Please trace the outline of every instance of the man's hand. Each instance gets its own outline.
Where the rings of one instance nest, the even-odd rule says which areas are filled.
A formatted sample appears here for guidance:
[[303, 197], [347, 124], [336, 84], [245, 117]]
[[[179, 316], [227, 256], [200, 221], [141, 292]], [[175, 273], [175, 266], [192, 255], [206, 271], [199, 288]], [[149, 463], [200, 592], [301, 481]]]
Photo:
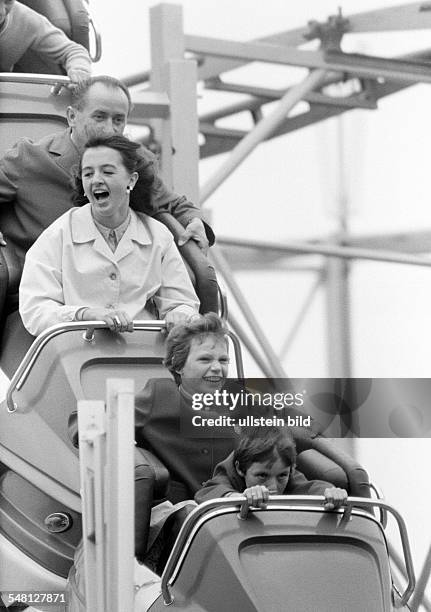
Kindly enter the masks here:
[[59, 95], [63, 88], [67, 89], [73, 92], [79, 84], [85, 81], [91, 77], [91, 73], [84, 69], [71, 68], [68, 72], [68, 76], [71, 82], [67, 84], [60, 83], [56, 83], [51, 89], [51, 95]]
[[133, 322], [125, 311], [119, 310], [111, 310], [100, 308], [88, 308], [83, 311], [80, 320], [84, 321], [95, 320], [101, 320], [107, 323], [110, 330], [118, 332], [133, 332]]
[[68, 76], [71, 81], [73, 85], [77, 85], [83, 82], [91, 77], [91, 73], [88, 72], [88, 70], [81, 68], [71, 68], [68, 72]]
[[6, 246], [7, 244], [7, 242], [5, 240], [2, 232], [0, 232], [0, 246]]
[[206, 234], [204, 225], [201, 219], [195, 217], [190, 221], [185, 230], [178, 240], [178, 246], [181, 246], [191, 239], [196, 241], [198, 245], [205, 254], [207, 253], [209, 247], [209, 243]]
[[175, 308], [170, 311], [166, 313], [165, 319], [168, 332], [175, 324], [184, 324], [189, 320], [191, 316], [193, 316], [190, 312], [186, 313], [179, 309]]
[[348, 495], [346, 490], [336, 487], [334, 487], [325, 489], [324, 494], [325, 498], [325, 502], [324, 506], [325, 510], [331, 510], [336, 509], [345, 504]]

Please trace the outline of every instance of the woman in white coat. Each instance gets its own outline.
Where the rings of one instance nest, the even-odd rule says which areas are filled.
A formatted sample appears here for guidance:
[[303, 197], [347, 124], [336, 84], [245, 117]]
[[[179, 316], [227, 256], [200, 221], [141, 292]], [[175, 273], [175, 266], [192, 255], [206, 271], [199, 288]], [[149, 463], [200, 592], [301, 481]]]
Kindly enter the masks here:
[[132, 210], [130, 206], [130, 194], [139, 179], [142, 194], [140, 209], [151, 206], [150, 196], [153, 173], [152, 167], [140, 157], [140, 145], [120, 135], [90, 139], [83, 154], [78, 179], [89, 202], [65, 213], [43, 232], [27, 253], [20, 288], [20, 313], [25, 326], [31, 334], [36, 335], [51, 325], [66, 321], [104, 320], [113, 331], [131, 331], [133, 319], [165, 318], [169, 326], [198, 312], [199, 302], [183, 262], [170, 233], [162, 224], [143, 213]]

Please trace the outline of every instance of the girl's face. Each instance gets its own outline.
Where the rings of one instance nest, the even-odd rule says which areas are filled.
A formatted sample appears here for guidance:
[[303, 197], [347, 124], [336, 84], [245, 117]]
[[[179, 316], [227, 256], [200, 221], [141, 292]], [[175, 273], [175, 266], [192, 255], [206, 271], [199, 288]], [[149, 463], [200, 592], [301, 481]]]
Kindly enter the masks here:
[[282, 494], [287, 486], [291, 470], [291, 466], [285, 464], [278, 454], [276, 460], [270, 459], [263, 462], [253, 462], [247, 469], [244, 474], [236, 464], [237, 473], [245, 479], [247, 488], [257, 485], [263, 485], [273, 494]]
[[85, 194], [91, 204], [92, 212], [95, 219], [104, 226], [114, 228], [119, 226], [127, 217], [129, 206], [129, 194], [128, 187], [133, 188], [138, 176], [136, 172], [130, 174], [124, 165], [121, 155], [117, 150], [104, 146], [85, 149], [82, 160], [82, 181]]
[[183, 368], [179, 373], [181, 376], [181, 383], [184, 389], [189, 393], [212, 393], [217, 390], [221, 389], [228, 374], [229, 359], [227, 347], [227, 341], [223, 338], [216, 337], [212, 333], [205, 336], [193, 338], [191, 342], [189, 354]]

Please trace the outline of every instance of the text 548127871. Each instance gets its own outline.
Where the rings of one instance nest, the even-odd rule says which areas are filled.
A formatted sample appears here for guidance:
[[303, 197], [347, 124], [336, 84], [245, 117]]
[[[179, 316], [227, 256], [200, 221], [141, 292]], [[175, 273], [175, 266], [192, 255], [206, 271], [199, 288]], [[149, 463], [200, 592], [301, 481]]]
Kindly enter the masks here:
[[64, 591], [52, 592], [30, 591], [3, 591], [1, 595], [3, 600], [6, 605], [17, 604], [25, 604], [29, 606], [39, 604], [44, 604], [44, 606], [51, 605], [67, 604], [67, 595]]

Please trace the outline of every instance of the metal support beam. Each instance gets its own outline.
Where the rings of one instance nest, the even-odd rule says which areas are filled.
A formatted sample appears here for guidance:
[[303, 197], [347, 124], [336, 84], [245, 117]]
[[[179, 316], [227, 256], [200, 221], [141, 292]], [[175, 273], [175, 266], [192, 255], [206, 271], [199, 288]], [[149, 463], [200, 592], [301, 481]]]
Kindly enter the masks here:
[[210, 257], [215, 264], [218, 272], [220, 272], [228, 288], [232, 294], [241, 310], [250, 328], [253, 332], [269, 364], [272, 377], [284, 378], [288, 377], [280, 365], [278, 357], [266, 337], [234, 278], [233, 274], [223, 255], [216, 245], [210, 251]]
[[287, 356], [289, 350], [298, 332], [313, 301], [318, 291], [322, 284], [323, 275], [320, 271], [317, 279], [313, 284], [305, 299], [301, 308], [296, 318], [291, 326], [291, 330], [285, 340], [279, 353], [280, 361], [283, 361]]
[[246, 331], [233, 314], [230, 311], [228, 314], [228, 320], [230, 325], [235, 333], [239, 338], [255, 362], [262, 372], [264, 376], [268, 378], [273, 378], [274, 374], [269, 366], [260, 353], [251, 341]]
[[292, 253], [314, 255], [332, 256], [347, 259], [359, 259], [390, 263], [397, 263], [425, 267], [431, 267], [431, 259], [427, 258], [397, 253], [392, 251], [365, 249], [330, 245], [322, 243], [318, 244], [314, 243], [287, 242], [283, 244], [265, 241], [247, 240], [236, 238], [227, 238], [219, 237], [217, 243], [221, 246], [230, 246], [262, 249], [268, 251], [272, 251], [288, 255]]
[[[350, 264], [349, 260], [331, 257], [327, 259], [326, 291], [327, 325], [327, 340], [328, 376], [347, 379], [352, 376], [351, 365], [351, 342], [350, 323], [351, 319], [350, 298]], [[343, 117], [339, 117], [336, 123], [337, 165], [337, 195], [336, 200], [338, 232], [338, 236], [334, 236], [334, 243], [342, 242], [342, 238], [349, 232], [349, 208], [347, 183], [345, 173], [345, 137]]]
[[145, 92], [131, 93], [133, 105], [131, 113], [129, 117], [130, 122], [138, 124], [143, 123], [148, 124], [148, 118], [157, 118], [166, 119], [169, 115], [169, 101], [166, 93], [152, 92]]
[[[218, 78], [205, 83], [206, 89], [228, 92], [247, 95], [254, 97], [248, 99], [248, 106], [253, 108], [261, 106], [266, 103], [278, 100], [289, 91], [290, 88], [278, 89], [274, 89], [234, 83], [227, 83]], [[323, 104], [333, 106], [345, 106], [349, 108], [376, 109], [376, 104], [375, 100], [369, 98], [362, 92], [345, 96], [331, 96], [318, 92], [313, 91], [305, 95], [303, 100], [313, 104]], [[226, 107], [226, 112], [224, 116], [220, 114], [218, 118], [238, 112], [247, 108], [241, 108], [241, 104], [247, 107], [247, 101], [238, 102], [239, 111], [234, 111], [234, 106], [230, 107]], [[340, 82], [340, 74], [338, 77], [325, 79], [324, 85]], [[202, 121], [209, 121], [210, 113], [200, 117]]]
[[327, 335], [328, 377], [350, 379], [351, 377], [350, 310], [349, 287], [349, 263], [345, 260], [329, 257], [327, 261], [326, 285]]
[[[407, 574], [405, 565], [400, 555], [390, 541], [388, 541], [388, 548], [390, 559], [401, 576], [407, 582]], [[431, 601], [423, 594], [422, 598], [420, 603], [423, 607], [426, 612], [431, 612]]]
[[[287, 118], [273, 134], [266, 139], [278, 137], [313, 124], [342, 114], [351, 109], [345, 106], [332, 106], [320, 104], [310, 104], [310, 108], [308, 111], [299, 113]], [[245, 135], [244, 131], [235, 131], [231, 130], [228, 132], [219, 128], [205, 124], [201, 126], [201, 132], [205, 135], [206, 139], [205, 143], [201, 146], [201, 158], [229, 151], [234, 148]], [[379, 100], [379, 99], [400, 91], [412, 85], [411, 83], [402, 83], [393, 82], [375, 83], [372, 95], [372, 100]], [[431, 60], [431, 55], [430, 49], [420, 53], [403, 56], [408, 59]], [[342, 79], [342, 75], [338, 75], [338, 80]], [[323, 82], [326, 83], [329, 77]]]
[[202, 205], [222, 183], [263, 140], [271, 135], [285, 119], [288, 113], [303, 97], [308, 92], [319, 86], [325, 76], [325, 72], [321, 70], [316, 70], [309, 75], [305, 80], [291, 89], [280, 101], [276, 109], [256, 125], [235, 148], [232, 152], [230, 156], [214, 175], [204, 185], [201, 190], [201, 196], [200, 201]]
[[[168, 92], [169, 80], [167, 65], [170, 60], [182, 60], [184, 56], [184, 41], [182, 11], [182, 7], [178, 5], [160, 4], [150, 8], [151, 54], [151, 89], [156, 92]], [[170, 121], [153, 120], [152, 125], [156, 141], [161, 142], [161, 168], [163, 177], [166, 183], [171, 186], [173, 182], [172, 171], [172, 149]]]
[[[206, 79], [214, 77], [220, 74], [246, 65], [250, 60], [241, 60], [231, 58], [227, 59], [209, 56], [204, 58], [199, 67], [199, 79]], [[298, 46], [307, 42], [304, 36], [304, 28], [277, 33], [250, 41], [258, 44], [279, 45], [277, 46], [293, 47]]]
[[185, 45], [187, 50], [198, 54], [239, 59], [247, 61], [257, 61], [315, 69], [321, 69], [326, 71], [345, 72], [359, 77], [382, 78], [413, 83], [425, 82], [431, 84], [430, 66], [426, 63], [413, 62], [406, 60], [391, 59], [332, 51], [328, 52], [318, 51], [308, 51], [258, 43], [239, 42], [220, 39], [187, 35], [185, 39]]
[[422, 570], [416, 584], [416, 587], [410, 602], [410, 606], [411, 612], [418, 612], [420, 607], [423, 603], [425, 592], [426, 587], [428, 583], [431, 573], [431, 545], [426, 556]]
[[165, 82], [171, 106], [170, 118], [165, 123], [165, 129], [168, 133], [165, 137], [165, 142], [170, 150], [166, 153], [164, 171], [170, 178], [169, 184], [180, 194], [186, 194], [188, 198], [197, 205], [199, 201], [199, 144], [198, 140], [199, 128], [196, 93], [197, 85], [197, 71], [196, 62], [189, 60], [169, 60], [164, 70]]

